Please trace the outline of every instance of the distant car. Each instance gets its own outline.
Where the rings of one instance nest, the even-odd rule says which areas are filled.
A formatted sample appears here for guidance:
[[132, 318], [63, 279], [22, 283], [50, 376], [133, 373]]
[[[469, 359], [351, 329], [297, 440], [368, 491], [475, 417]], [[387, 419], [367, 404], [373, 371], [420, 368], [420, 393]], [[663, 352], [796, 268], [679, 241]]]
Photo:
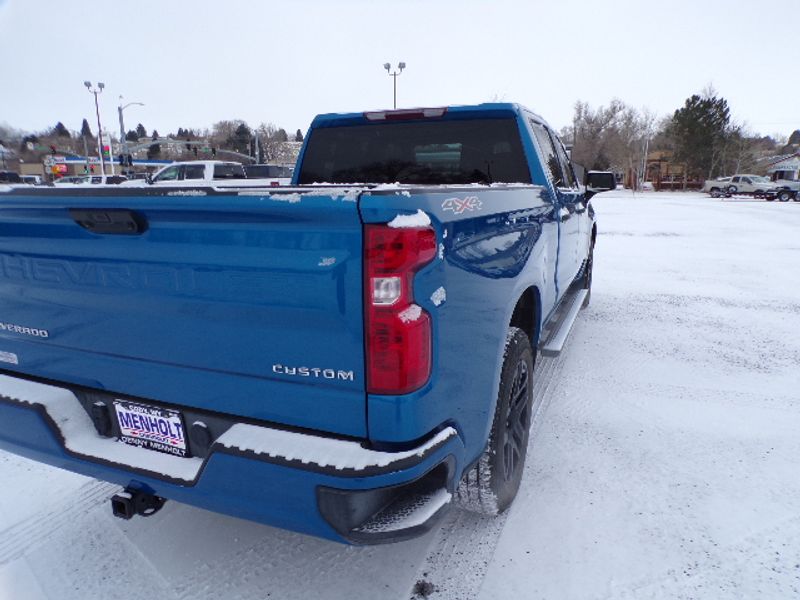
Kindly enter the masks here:
[[738, 174], [731, 177], [720, 178], [716, 180], [706, 181], [702, 189], [714, 196], [722, 194], [751, 194], [757, 197], [763, 197], [766, 192], [780, 187], [780, 185], [773, 182], [767, 177], [749, 174]]
[[800, 203], [800, 189], [793, 189], [787, 186], [788, 187], [782, 187], [774, 190], [770, 190], [765, 193], [765, 200], [770, 201], [777, 200], [781, 202], [785, 202], [793, 200]]
[[21, 182], [26, 184], [33, 185], [37, 185], [41, 184], [41, 176], [37, 175], [20, 175]]
[[[215, 161], [190, 161], [173, 163], [161, 169], [148, 180], [149, 184], [156, 186], [182, 187], [202, 185], [221, 187], [244, 187], [277, 186], [290, 183], [290, 178], [279, 177], [250, 179], [243, 165], [236, 162]], [[127, 182], [123, 185], [140, 187], [148, 183], [137, 180]]]
[[151, 182], [156, 185], [162, 184], [181, 183], [186, 180], [195, 183], [202, 181], [212, 181], [238, 179], [243, 179], [247, 177], [243, 167], [240, 163], [216, 161], [192, 161], [184, 163], [176, 163], [163, 168], [153, 176]]
[[800, 180], [777, 179], [773, 181], [779, 188], [777, 189], [787, 189], [795, 191], [800, 191]]
[[2, 170], [4, 171], [0, 171], [0, 183], [6, 184], [9, 183], [22, 183], [20, 176], [17, 172]]
[[162, 168], [144, 182], [139, 179], [127, 182], [125, 186], [140, 186], [149, 184], [159, 186], [180, 186], [210, 184], [216, 185], [221, 181], [242, 180], [248, 178], [241, 163], [220, 161], [188, 161], [186, 162], [175, 162]]

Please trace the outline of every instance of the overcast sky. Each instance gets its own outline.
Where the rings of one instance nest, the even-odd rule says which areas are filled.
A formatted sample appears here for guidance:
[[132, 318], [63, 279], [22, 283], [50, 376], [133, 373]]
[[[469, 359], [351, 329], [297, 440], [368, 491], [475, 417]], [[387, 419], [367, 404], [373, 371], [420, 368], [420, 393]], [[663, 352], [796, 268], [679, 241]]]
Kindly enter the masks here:
[[736, 118], [762, 134], [789, 133], [800, 126], [800, 84], [796, 24], [781, 19], [780, 9], [742, 0], [671, 0], [663, 3], [638, 0], [493, 0], [322, 0], [246, 1], [174, 0], [86, 1], [0, 0], [0, 54], [4, 68], [0, 83], [0, 123], [35, 131], [62, 121], [69, 129], [78, 129], [84, 117], [94, 126], [94, 104], [82, 81], [104, 81], [101, 108], [104, 124], [118, 131], [116, 108], [120, 97], [147, 104], [125, 110], [126, 129], [140, 123], [165, 135], [179, 128], [209, 128], [216, 120], [241, 118], [253, 126], [269, 121], [289, 131], [306, 130], [315, 113], [391, 108], [393, 82], [381, 65], [405, 60], [408, 69], [398, 78], [398, 107], [477, 103], [497, 99], [519, 102], [536, 111], [558, 129], [572, 122], [573, 104], [580, 99], [595, 107], [617, 97], [631, 105], [667, 116], [710, 82], [728, 101]]

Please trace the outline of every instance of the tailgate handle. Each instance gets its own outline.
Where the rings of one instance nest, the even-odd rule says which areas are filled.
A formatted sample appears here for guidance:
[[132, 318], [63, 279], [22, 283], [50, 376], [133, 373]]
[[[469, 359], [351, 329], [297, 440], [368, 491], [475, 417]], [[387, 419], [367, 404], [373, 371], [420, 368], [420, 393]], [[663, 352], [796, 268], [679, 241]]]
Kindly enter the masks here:
[[138, 235], [144, 233], [147, 229], [147, 221], [142, 215], [134, 211], [125, 209], [69, 209], [70, 216], [78, 225], [91, 232], [99, 234]]

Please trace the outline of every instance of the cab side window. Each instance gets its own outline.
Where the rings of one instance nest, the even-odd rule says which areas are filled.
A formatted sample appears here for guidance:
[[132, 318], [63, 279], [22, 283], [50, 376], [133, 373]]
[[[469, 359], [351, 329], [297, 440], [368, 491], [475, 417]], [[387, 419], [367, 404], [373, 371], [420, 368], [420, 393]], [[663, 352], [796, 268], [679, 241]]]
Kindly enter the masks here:
[[197, 165], [188, 165], [184, 166], [184, 170], [183, 177], [186, 180], [194, 180], [203, 179], [205, 171], [205, 166], [201, 164]]
[[564, 175], [564, 184], [560, 187], [577, 188], [578, 184], [569, 158], [564, 147], [559, 138], [550, 132], [554, 143], [559, 160], [562, 172]]
[[159, 174], [154, 180], [157, 181], [170, 181], [178, 179], [179, 170], [177, 166], [169, 167]]
[[552, 141], [545, 127], [531, 119], [530, 124], [539, 146], [544, 165], [545, 171], [548, 172], [555, 187], [563, 187], [565, 179], [557, 153]]

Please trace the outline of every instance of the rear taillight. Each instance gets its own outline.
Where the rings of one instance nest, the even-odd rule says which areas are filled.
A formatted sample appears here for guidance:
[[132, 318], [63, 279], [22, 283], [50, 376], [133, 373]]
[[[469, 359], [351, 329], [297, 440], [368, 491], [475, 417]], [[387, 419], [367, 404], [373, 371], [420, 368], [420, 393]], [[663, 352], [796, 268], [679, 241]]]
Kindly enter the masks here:
[[403, 394], [418, 389], [428, 380], [431, 370], [431, 322], [429, 314], [413, 302], [413, 276], [420, 268], [434, 259], [436, 254], [436, 233], [430, 228], [393, 228], [386, 225], [365, 225], [365, 281], [367, 372], [367, 389], [369, 393], [384, 394]]

